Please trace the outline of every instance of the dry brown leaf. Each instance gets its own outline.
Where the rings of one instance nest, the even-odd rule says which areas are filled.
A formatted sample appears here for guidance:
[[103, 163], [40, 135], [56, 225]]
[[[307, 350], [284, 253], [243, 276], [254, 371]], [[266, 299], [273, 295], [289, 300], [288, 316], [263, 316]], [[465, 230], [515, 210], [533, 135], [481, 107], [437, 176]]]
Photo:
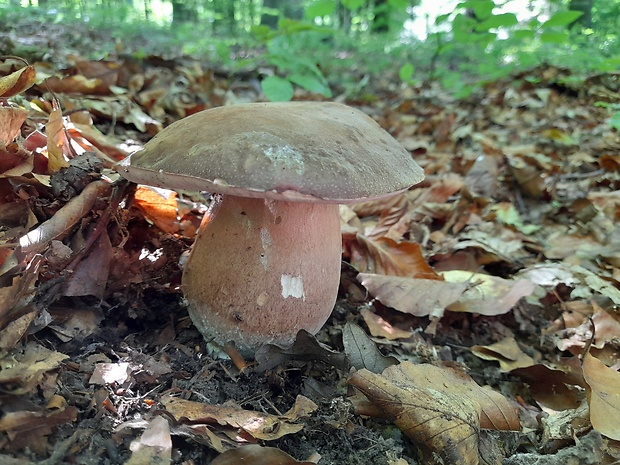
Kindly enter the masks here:
[[5, 357], [0, 360], [0, 386], [4, 392], [10, 392], [15, 395], [29, 392], [35, 386], [42, 381], [45, 372], [57, 369], [61, 362], [70, 357], [59, 352], [47, 349], [33, 341], [24, 346], [9, 353], [10, 356]]
[[138, 186], [134, 195], [135, 200], [134, 205], [143, 212], [145, 216], [164, 232], [169, 233], [175, 233], [179, 231], [179, 227], [177, 201], [177, 196], [176, 192], [159, 189], [156, 190], [146, 186]]
[[388, 368], [380, 375], [374, 374], [367, 370], [361, 370], [351, 375], [348, 382], [363, 392], [365, 396], [389, 418], [409, 437], [426, 452], [425, 457], [431, 457], [436, 453], [440, 460], [431, 459], [426, 463], [445, 463], [478, 464], [478, 436], [480, 427], [505, 430], [518, 430], [520, 426], [516, 412], [511, 403], [500, 394], [489, 388], [482, 388], [465, 374], [446, 367], [442, 368], [431, 365], [417, 365], [405, 362]]
[[[428, 458], [426, 464], [455, 463], [466, 465], [475, 465], [479, 464], [478, 449], [478, 429], [476, 423], [480, 413], [476, 404], [453, 394], [428, 392], [414, 388], [401, 389], [379, 375], [375, 375], [365, 370], [360, 370], [349, 379], [349, 383], [358, 388], [380, 409], [423, 451], [423, 455]], [[436, 455], [440, 460], [432, 460]]]
[[110, 95], [110, 90], [109, 85], [105, 82], [98, 78], [88, 78], [82, 75], [76, 75], [59, 78], [54, 76], [49, 77], [45, 80], [43, 85], [50, 90], [59, 94], [73, 94], [96, 95]]
[[63, 295], [70, 296], [85, 296], [90, 295], [102, 299], [108, 282], [110, 263], [113, 253], [113, 248], [108, 234], [101, 234], [91, 248], [86, 256], [78, 263], [70, 277], [66, 280]]
[[263, 465], [312, 465], [316, 462], [301, 462], [296, 460], [292, 457], [279, 449], [270, 447], [265, 447], [258, 445], [247, 445], [235, 449], [229, 450], [221, 454], [211, 462], [211, 465], [238, 465], [242, 464]]
[[245, 433], [254, 439], [267, 440], [275, 440], [285, 435], [297, 432], [303, 429], [303, 424], [293, 423], [301, 417], [306, 416], [317, 408], [316, 404], [302, 396], [298, 396], [295, 406], [284, 415], [278, 416], [233, 407], [213, 405], [189, 401], [165, 395], [161, 400], [167, 411], [179, 421], [190, 422], [192, 426], [201, 425], [209, 427], [214, 426], [222, 430], [228, 430], [230, 434]]
[[371, 311], [367, 308], [363, 308], [360, 313], [368, 327], [369, 331], [372, 336], [385, 338], [389, 340], [404, 339], [408, 338], [412, 336], [412, 332], [403, 330], [393, 326], [387, 321]]
[[467, 290], [454, 303], [448, 304], [447, 309], [453, 311], [475, 313], [488, 316], [500, 315], [509, 312], [521, 298], [526, 297], [532, 294], [536, 286], [533, 282], [525, 279], [510, 280], [490, 275], [457, 270], [441, 273], [446, 281], [453, 284], [460, 283], [467, 284]]
[[399, 242], [386, 238], [380, 238], [376, 240], [372, 240], [358, 233], [356, 242], [351, 244], [351, 258], [350, 262], [359, 272], [396, 276], [404, 276], [428, 279], [442, 280], [428, 264], [422, 255], [420, 244], [405, 241]]
[[473, 354], [484, 360], [490, 360], [499, 362], [501, 370], [506, 371], [510, 371], [519, 368], [523, 368], [534, 365], [534, 361], [531, 357], [524, 353], [518, 345], [515, 339], [510, 336], [494, 344], [483, 346], [475, 345], [470, 348]]
[[433, 316], [438, 317], [442, 316], [446, 307], [450, 304], [458, 300], [468, 287], [466, 283], [451, 283], [430, 279], [420, 279], [364, 273], [359, 273], [357, 279], [370, 293], [382, 303], [399, 311], [417, 316]]
[[66, 168], [70, 165], [65, 159], [64, 154], [69, 152], [68, 140], [65, 131], [65, 126], [62, 112], [55, 100], [54, 107], [49, 117], [49, 120], [46, 126], [48, 164], [48, 169], [50, 173], [54, 173], [58, 171], [62, 168]]
[[6, 76], [0, 77], [0, 97], [10, 97], [20, 93], [28, 89], [35, 83], [36, 73], [34, 66], [26, 66], [26, 67], [19, 69]]
[[22, 125], [28, 116], [28, 112], [26, 109], [6, 106], [0, 106], [0, 145], [6, 145], [13, 141], [20, 132]]
[[590, 410], [590, 419], [592, 426], [602, 434], [616, 441], [620, 441], [620, 373], [608, 367], [590, 354], [586, 353], [583, 360], [583, 372], [584, 378], [589, 387], [588, 392], [588, 398]]
[[519, 377], [527, 383], [532, 397], [541, 405], [554, 410], [563, 410], [576, 409], [583, 399], [582, 389], [586, 386], [582, 373], [580, 360], [575, 357], [568, 359], [561, 359], [556, 366], [552, 367], [540, 364], [514, 370], [510, 373]]

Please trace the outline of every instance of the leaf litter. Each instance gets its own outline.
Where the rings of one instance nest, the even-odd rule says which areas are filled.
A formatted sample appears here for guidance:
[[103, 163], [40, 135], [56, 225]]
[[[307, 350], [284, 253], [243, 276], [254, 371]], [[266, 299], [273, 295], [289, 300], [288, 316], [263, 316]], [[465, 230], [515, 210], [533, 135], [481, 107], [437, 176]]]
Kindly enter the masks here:
[[[189, 58], [137, 60], [113, 53], [104, 60], [89, 60], [68, 53], [55, 63], [6, 58], [0, 64], [0, 459], [42, 463], [188, 463], [192, 461], [275, 463], [530, 463], [545, 455], [550, 463], [566, 463], [566, 456], [582, 456], [582, 463], [612, 463], [619, 458], [618, 374], [620, 281], [620, 179], [617, 154], [620, 138], [585, 82], [579, 93], [565, 87], [556, 68], [543, 67], [487, 84], [482, 92], [465, 101], [448, 100], [433, 84], [416, 90], [390, 90], [390, 98], [376, 101], [371, 114], [413, 153], [426, 172], [426, 181], [391, 199], [341, 208], [343, 239], [343, 288], [331, 320], [316, 337], [302, 332], [292, 348], [265, 347], [242, 371], [207, 345], [190, 323], [180, 295], [181, 261], [189, 248], [209, 200], [191, 193], [159, 191], [122, 182], [109, 168], [173, 121], [207, 108], [262, 96], [238, 90], [206, 63]], [[343, 94], [341, 99], [354, 106], [364, 106]]]

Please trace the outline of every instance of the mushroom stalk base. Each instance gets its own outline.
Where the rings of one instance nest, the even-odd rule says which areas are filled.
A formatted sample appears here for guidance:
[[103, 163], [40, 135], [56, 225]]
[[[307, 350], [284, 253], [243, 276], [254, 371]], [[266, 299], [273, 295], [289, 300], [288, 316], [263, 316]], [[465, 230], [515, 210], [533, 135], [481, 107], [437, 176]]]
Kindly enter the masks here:
[[195, 325], [206, 338], [222, 344], [232, 342], [243, 354], [250, 354], [266, 342], [288, 347], [292, 344], [298, 331], [302, 329], [314, 334], [320, 329], [332, 312], [337, 295], [340, 275], [341, 251], [340, 221], [337, 204], [297, 203], [229, 196], [224, 196], [204, 219], [183, 274], [183, 290], [189, 305], [189, 313]]

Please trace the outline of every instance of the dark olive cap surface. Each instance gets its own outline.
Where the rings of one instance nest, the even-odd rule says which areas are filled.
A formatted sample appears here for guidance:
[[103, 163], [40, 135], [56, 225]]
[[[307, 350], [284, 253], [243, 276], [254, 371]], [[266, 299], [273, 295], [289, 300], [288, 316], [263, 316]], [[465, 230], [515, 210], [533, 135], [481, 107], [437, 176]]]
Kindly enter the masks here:
[[172, 189], [181, 189], [287, 201], [323, 201], [333, 203], [348, 203], [383, 197], [406, 190], [423, 179], [423, 171], [401, 145], [371, 118], [359, 110], [338, 103], [324, 102], [290, 102], [286, 103], [256, 103], [213, 108], [193, 115], [174, 123], [159, 133], [140, 150], [118, 164], [117, 168], [123, 177], [133, 182]]

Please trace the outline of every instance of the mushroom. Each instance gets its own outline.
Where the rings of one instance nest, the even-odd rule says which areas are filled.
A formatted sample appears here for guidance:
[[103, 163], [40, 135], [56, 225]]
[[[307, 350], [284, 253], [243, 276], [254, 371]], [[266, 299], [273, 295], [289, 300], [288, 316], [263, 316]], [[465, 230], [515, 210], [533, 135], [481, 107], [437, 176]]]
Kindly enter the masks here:
[[423, 172], [405, 149], [372, 119], [360, 111], [341, 104], [320, 102], [289, 102], [285, 103], [256, 103], [214, 108], [192, 115], [174, 123], [159, 133], [140, 150], [118, 164], [118, 172], [129, 181], [153, 186], [220, 194], [203, 219], [183, 274], [182, 286], [191, 319], [206, 339], [222, 344], [231, 343], [244, 354], [251, 354], [260, 346], [268, 343], [290, 346], [301, 328], [315, 335], [330, 316], [336, 300], [340, 276], [341, 242], [338, 204], [351, 203], [387, 197], [403, 191], [422, 180]]

